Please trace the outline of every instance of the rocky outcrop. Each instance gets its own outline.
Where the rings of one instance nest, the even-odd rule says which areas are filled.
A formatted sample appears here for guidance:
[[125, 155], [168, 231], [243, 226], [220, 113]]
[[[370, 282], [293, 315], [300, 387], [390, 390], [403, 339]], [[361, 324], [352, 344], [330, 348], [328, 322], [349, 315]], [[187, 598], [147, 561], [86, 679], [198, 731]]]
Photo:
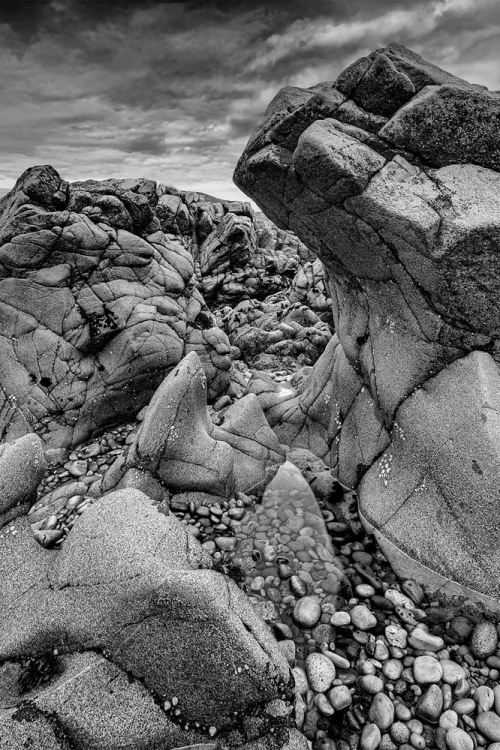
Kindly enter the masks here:
[[179, 238], [164, 233], [156, 211], [162, 188], [147, 180], [113, 180], [67, 184], [52, 167], [36, 167], [25, 172], [11, 192], [0, 201], [0, 315], [3, 323], [0, 338], [0, 436], [6, 440], [34, 430], [54, 447], [79, 444], [95, 430], [135, 413], [148, 401], [164, 377], [189, 351], [196, 351], [204, 363], [211, 398], [221, 394], [229, 383], [229, 342], [212, 317], [196, 287], [193, 258]]
[[[40, 732], [40, 747], [124, 747], [176, 747], [203, 742], [237, 728], [243, 743], [250, 738], [264, 742], [268, 732], [293, 733], [293, 690], [289, 690], [290, 673], [288, 664], [272, 635], [233, 581], [212, 569], [212, 558], [168, 510], [136, 490], [122, 490], [100, 499], [79, 518], [61, 552], [44, 550], [36, 544], [25, 519], [15, 519], [17, 535], [5, 538], [0, 555], [2, 609], [0, 635], [0, 738], [12, 738], [9, 747], [27, 746], [27, 736], [34, 742]], [[31, 711], [32, 728], [22, 711], [29, 706]], [[243, 717], [248, 717], [248, 738]]]
[[118, 459], [103, 479], [101, 489], [106, 492], [115, 487], [134, 487], [155, 498], [179, 493], [203, 493], [221, 498], [231, 497], [235, 491], [246, 491], [259, 485], [266, 479], [268, 466], [285, 461], [285, 450], [267, 422], [258, 399], [253, 395], [247, 395], [218, 413], [218, 426], [212, 422], [207, 407], [207, 383], [201, 362], [193, 351], [167, 376], [149, 404], [140, 427], [126, 457]]
[[[382, 547], [398, 567], [404, 555], [419, 562], [421, 577], [432, 590], [474, 591], [487, 607], [499, 599], [500, 553], [496, 544], [486, 552], [484, 545], [486, 516], [499, 514], [500, 500], [498, 484], [486, 478], [497, 476], [498, 462], [494, 447], [500, 438], [496, 409], [500, 327], [500, 151], [500, 96], [447, 74], [400, 45], [393, 44], [355, 62], [332, 83], [323, 83], [306, 90], [291, 88], [282, 90], [268, 107], [264, 123], [252, 137], [235, 171], [235, 182], [253, 198], [280, 227], [292, 229], [321, 258], [330, 276], [335, 328], [348, 367], [337, 382], [330, 401], [335, 405], [356, 374], [362, 386], [356, 399], [357, 408], [339, 421], [339, 441], [331, 460], [343, 482], [352, 483], [353, 466], [341, 461], [340, 446], [363, 457], [354, 483], [366, 472], [359, 490], [361, 514], [380, 535]], [[367, 415], [380, 434], [389, 433], [391, 444], [382, 439], [378, 447], [386, 451], [374, 465], [376, 453], [359, 448], [367, 433]], [[405, 448], [401, 447], [400, 425], [404, 421]], [[459, 487], [474, 489], [465, 499]]]
[[259, 362], [264, 362], [264, 366], [276, 365], [278, 369], [289, 361], [303, 365], [312, 365], [318, 358], [331, 338], [331, 328], [308, 305], [297, 302], [291, 304], [287, 293], [280, 293], [263, 301], [249, 300], [241, 302], [232, 309], [227, 310], [221, 320], [221, 326], [227, 334], [232, 345], [237, 347], [244, 361], [253, 366], [258, 366]]
[[300, 261], [311, 260], [311, 253], [292, 233], [279, 229], [262, 214], [255, 214], [248, 203], [219, 201], [203, 194], [180, 191], [166, 186], [160, 186], [161, 193], [156, 210], [163, 231], [177, 235], [187, 245], [195, 260], [195, 267], [201, 291], [209, 305], [232, 304], [243, 299], [262, 299], [289, 286], [297, 270]]

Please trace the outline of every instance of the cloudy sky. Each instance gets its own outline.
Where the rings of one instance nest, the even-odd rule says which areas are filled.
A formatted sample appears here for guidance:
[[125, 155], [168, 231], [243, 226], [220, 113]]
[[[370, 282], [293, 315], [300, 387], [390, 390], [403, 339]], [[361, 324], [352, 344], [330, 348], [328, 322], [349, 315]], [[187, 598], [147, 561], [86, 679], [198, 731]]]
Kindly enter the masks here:
[[10, 188], [24, 169], [35, 164], [51, 164], [67, 179], [144, 176], [184, 189], [204, 191], [225, 199], [242, 197], [232, 182], [232, 171], [248, 137], [274, 93], [284, 85], [310, 86], [320, 81], [333, 80], [347, 64], [392, 40], [403, 43], [433, 62], [466, 79], [500, 90], [500, 0], [189, 0], [185, 2], [77, 0], [0, 0], [0, 188]]

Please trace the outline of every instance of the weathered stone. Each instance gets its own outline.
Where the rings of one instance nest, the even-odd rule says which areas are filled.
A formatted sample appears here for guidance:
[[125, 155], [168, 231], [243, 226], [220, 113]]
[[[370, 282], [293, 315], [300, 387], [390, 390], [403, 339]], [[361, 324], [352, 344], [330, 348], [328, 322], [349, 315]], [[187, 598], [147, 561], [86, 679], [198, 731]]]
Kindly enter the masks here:
[[[500, 411], [500, 379], [496, 359], [500, 329], [499, 240], [500, 181], [499, 130], [500, 95], [447, 74], [400, 45], [391, 44], [356, 62], [338, 78], [336, 97], [326, 115], [313, 100], [313, 91], [284, 90], [236, 166], [235, 181], [281, 226], [294, 230], [320, 257], [329, 275], [336, 333], [299, 394], [277, 394], [263, 406], [273, 427], [288, 445], [308, 447], [329, 462], [343, 483], [358, 487], [360, 515], [400, 576], [490, 613], [500, 611], [500, 553], [491, 519], [498, 504], [500, 427], [494, 415]], [[329, 405], [318, 418], [313, 411], [325, 396]], [[298, 125], [289, 139], [281, 128]], [[417, 604], [423, 592], [413, 591]], [[325, 93], [330, 83], [317, 88]]]
[[194, 259], [182, 240], [162, 231], [156, 208], [163, 187], [147, 179], [91, 181], [67, 184], [51, 166], [39, 166], [27, 170], [0, 203], [0, 316], [2, 320], [0, 394], [0, 435], [9, 440], [34, 430], [55, 447], [77, 445], [96, 430], [138, 412], [146, 404], [166, 374], [193, 348], [197, 349], [205, 367], [212, 399], [229, 387], [229, 340], [216, 324], [194, 283]]
[[12, 441], [0, 444], [0, 526], [11, 521], [20, 514], [27, 512], [29, 505], [36, 495], [36, 491], [47, 467], [41, 439], [35, 434], [31, 433]]

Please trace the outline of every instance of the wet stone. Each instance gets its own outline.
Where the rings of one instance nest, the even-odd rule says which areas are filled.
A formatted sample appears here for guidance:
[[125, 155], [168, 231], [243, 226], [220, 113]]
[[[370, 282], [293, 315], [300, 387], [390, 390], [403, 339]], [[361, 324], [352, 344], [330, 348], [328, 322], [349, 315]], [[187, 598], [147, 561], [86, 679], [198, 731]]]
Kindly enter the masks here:
[[317, 623], [321, 615], [321, 600], [315, 596], [305, 596], [298, 601], [295, 606], [293, 612], [293, 618], [298, 625], [304, 627], [312, 627]]
[[412, 665], [413, 673], [416, 682], [421, 685], [433, 683], [438, 683], [441, 679], [443, 672], [440, 662], [436, 658], [429, 656], [423, 655], [417, 657]]
[[377, 620], [371, 611], [364, 605], [356, 605], [350, 612], [351, 620], [354, 626], [358, 629], [363, 631], [371, 629], [377, 625]]

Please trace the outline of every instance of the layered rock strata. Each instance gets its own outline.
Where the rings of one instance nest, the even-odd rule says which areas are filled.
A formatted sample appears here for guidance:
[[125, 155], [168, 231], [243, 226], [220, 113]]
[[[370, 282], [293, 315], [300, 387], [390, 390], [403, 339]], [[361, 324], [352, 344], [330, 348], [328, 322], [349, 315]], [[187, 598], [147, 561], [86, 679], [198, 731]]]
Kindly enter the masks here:
[[[363, 455], [370, 457], [359, 489], [360, 511], [397, 567], [405, 559], [419, 561], [419, 575], [431, 589], [481, 599], [488, 607], [499, 608], [500, 547], [490, 539], [500, 508], [498, 444], [500, 433], [496, 403], [499, 395], [500, 273], [500, 96], [448, 74], [396, 43], [354, 62], [335, 82], [318, 84], [309, 89], [283, 89], [269, 106], [263, 123], [250, 140], [235, 172], [235, 181], [282, 228], [292, 229], [321, 258], [330, 275], [335, 329], [350, 373], [336, 382], [331, 404], [336, 404], [357, 374], [366, 395], [349, 410], [351, 426], [340, 415], [339, 436], [354, 448], [367, 437], [366, 420], [380, 424]], [[352, 481], [352, 467], [343, 469], [338, 452], [331, 457], [342, 481]], [[384, 429], [390, 436], [390, 445], [376, 444]]]

